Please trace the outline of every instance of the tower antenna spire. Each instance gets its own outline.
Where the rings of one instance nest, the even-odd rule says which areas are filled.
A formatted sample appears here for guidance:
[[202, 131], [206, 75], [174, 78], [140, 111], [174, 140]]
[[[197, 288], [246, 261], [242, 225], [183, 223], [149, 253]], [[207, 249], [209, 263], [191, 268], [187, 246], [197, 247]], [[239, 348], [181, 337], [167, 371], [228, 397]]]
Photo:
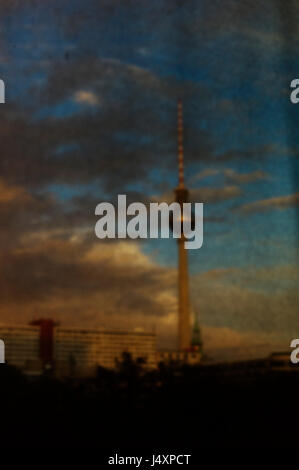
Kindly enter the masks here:
[[178, 101], [178, 157], [179, 179], [179, 183], [178, 187], [180, 188], [184, 188], [184, 158], [183, 137], [183, 108], [182, 101], [180, 98]]

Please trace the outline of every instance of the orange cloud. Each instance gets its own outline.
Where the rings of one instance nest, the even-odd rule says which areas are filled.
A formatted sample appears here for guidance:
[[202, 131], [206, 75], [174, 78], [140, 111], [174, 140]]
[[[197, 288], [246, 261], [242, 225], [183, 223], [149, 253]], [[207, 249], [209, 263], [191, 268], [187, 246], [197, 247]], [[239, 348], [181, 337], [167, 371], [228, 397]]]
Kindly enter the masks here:
[[274, 209], [282, 209], [299, 206], [299, 192], [290, 195], [274, 197], [257, 201], [250, 203], [244, 205], [237, 209], [239, 211], [245, 213], [257, 212], [261, 212]]

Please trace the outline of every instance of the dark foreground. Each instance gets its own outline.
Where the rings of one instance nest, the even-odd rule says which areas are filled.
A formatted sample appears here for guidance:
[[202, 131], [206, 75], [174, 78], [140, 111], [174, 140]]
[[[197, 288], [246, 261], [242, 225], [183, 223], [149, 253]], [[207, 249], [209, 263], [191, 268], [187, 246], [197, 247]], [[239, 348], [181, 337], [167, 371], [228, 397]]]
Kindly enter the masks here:
[[107, 453], [123, 452], [125, 456], [147, 452], [151, 454], [164, 451], [197, 454], [201, 448], [276, 448], [298, 447], [298, 436], [299, 410], [297, 402], [299, 387], [299, 374], [297, 370], [286, 372], [251, 365], [240, 367], [164, 367], [157, 371], [143, 374], [140, 367], [127, 358], [117, 372], [100, 370], [97, 378], [82, 381], [73, 379], [61, 381], [50, 377], [28, 378], [15, 369], [4, 364], [0, 368], [1, 430], [1, 446], [19, 448], [83, 448], [94, 447]]

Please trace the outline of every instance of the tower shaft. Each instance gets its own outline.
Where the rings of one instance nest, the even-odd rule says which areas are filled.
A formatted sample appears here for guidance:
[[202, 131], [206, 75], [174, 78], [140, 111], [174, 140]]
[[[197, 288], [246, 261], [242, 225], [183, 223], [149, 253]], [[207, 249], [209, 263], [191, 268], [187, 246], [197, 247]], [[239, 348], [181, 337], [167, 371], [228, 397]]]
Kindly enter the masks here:
[[178, 308], [179, 312], [178, 329], [179, 350], [185, 350], [189, 348], [191, 343], [190, 330], [190, 321], [189, 294], [188, 271], [188, 260], [187, 251], [184, 246], [184, 239], [182, 236], [178, 241], [178, 256], [179, 260], [178, 279]]
[[[184, 246], [185, 238], [182, 231], [182, 236], [178, 239], [178, 345], [180, 350], [185, 350], [189, 348], [191, 344], [190, 321], [189, 292], [188, 269], [188, 260], [187, 251]], [[181, 214], [183, 214], [183, 203], [188, 201], [189, 192], [184, 183], [184, 164], [183, 141], [183, 127], [182, 104], [181, 100], [179, 100], [178, 105], [178, 167], [179, 171], [178, 186], [175, 190], [176, 200], [181, 205]]]

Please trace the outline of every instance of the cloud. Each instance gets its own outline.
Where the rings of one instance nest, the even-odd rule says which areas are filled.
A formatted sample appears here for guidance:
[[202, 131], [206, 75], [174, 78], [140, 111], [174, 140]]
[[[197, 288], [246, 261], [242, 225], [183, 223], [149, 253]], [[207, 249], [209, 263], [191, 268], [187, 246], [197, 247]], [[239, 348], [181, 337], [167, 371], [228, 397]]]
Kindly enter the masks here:
[[59, 61], [50, 69], [45, 89], [41, 90], [40, 98], [42, 102], [52, 105], [62, 100], [71, 94], [82, 93], [91, 93], [97, 96], [105, 96], [105, 101], [109, 101], [120, 100], [119, 104], [127, 101], [129, 95], [135, 92], [139, 94], [144, 91], [154, 93], [159, 95], [164, 91], [166, 94], [167, 89], [163, 80], [155, 76], [151, 71], [133, 64], [110, 58], [87, 57], [68, 62], [66, 61]]
[[74, 101], [80, 104], [86, 104], [92, 106], [96, 106], [99, 104], [99, 100], [96, 94], [90, 91], [83, 90], [79, 90], [75, 92], [74, 97]]
[[222, 172], [221, 171], [220, 169], [212, 168], [206, 168], [193, 177], [193, 180], [201, 180], [211, 176], [219, 175], [218, 174]]
[[196, 189], [192, 189], [190, 192], [190, 199], [194, 201], [208, 203], [218, 203], [227, 200], [234, 199], [242, 195], [242, 191], [239, 187], [234, 185], [227, 186], [218, 188], [208, 187], [204, 187]]
[[[42, 229], [56, 228], [60, 225], [65, 225], [66, 220], [62, 217], [63, 209], [52, 194], [32, 194], [26, 187], [7, 183], [0, 179], [0, 225], [6, 229], [0, 231], [0, 250], [8, 251], [13, 247], [17, 247], [23, 237]], [[66, 225], [70, 225], [69, 221]]]
[[14, 185], [8, 185], [2, 180], [0, 180], [0, 205], [5, 204], [11, 204], [11, 203], [28, 201], [31, 199], [30, 195], [26, 192], [24, 188]]
[[230, 168], [206, 168], [193, 177], [192, 181], [198, 180], [202, 180], [212, 176], [219, 176], [217, 175], [225, 176], [227, 183], [234, 183], [239, 185], [242, 184], [246, 184], [258, 181], [267, 179], [268, 177], [267, 173], [259, 169], [248, 173], [239, 173], [235, 170]]
[[[25, 110], [21, 107], [9, 105], [1, 112], [3, 120], [0, 129], [1, 147], [3, 154], [0, 164], [0, 172], [3, 178], [13, 184], [39, 189], [53, 183], [58, 184], [86, 184], [98, 181], [100, 190], [105, 193], [126, 192], [127, 186], [136, 183], [146, 185], [149, 173], [153, 170], [170, 175], [174, 170], [177, 139], [175, 134], [176, 98], [167, 99], [167, 107], [164, 101], [164, 91], [154, 84], [150, 74], [135, 67], [107, 62], [99, 66], [98, 87], [92, 88], [92, 94], [85, 94], [91, 85], [92, 67], [77, 64], [55, 78], [49, 86], [48, 95], [44, 93], [46, 105], [51, 103], [44, 118], [37, 119], [33, 109]], [[88, 104], [92, 109], [92, 113], [79, 113], [57, 117], [54, 104], [71, 97]], [[201, 148], [206, 154], [210, 154], [207, 132], [188, 130], [186, 125], [186, 133], [193, 133], [194, 138], [188, 140], [192, 151], [187, 154], [190, 163], [198, 158], [195, 148]], [[76, 75], [76, 70], [78, 75], [73, 85], [69, 76]], [[153, 178], [150, 182], [154, 188], [157, 178]], [[99, 96], [105, 96], [104, 102], [99, 102]], [[95, 96], [101, 106], [95, 106]], [[165, 82], [161, 87], [167, 89]], [[52, 91], [55, 96], [51, 102]], [[56, 152], [63, 147], [63, 152]]]
[[64, 323], [98, 325], [105, 323], [115, 327], [119, 322], [131, 324], [130, 317], [148, 322], [155, 323], [160, 318], [176, 310], [176, 297], [175, 293], [176, 277], [174, 270], [164, 268], [155, 263], [141, 251], [141, 246], [134, 243], [125, 241], [110, 243], [99, 242], [86, 244], [82, 238], [73, 236], [68, 239], [54, 238], [49, 232], [47, 237], [34, 238], [27, 237], [19, 247], [2, 253], [0, 257], [2, 267], [0, 289], [2, 302], [0, 311], [3, 319], [8, 322], [16, 319], [20, 322], [28, 322], [36, 310], [41, 315], [53, 315]]
[[264, 212], [266, 211], [278, 209], [282, 209], [299, 206], [299, 192], [293, 194], [284, 196], [280, 196], [256, 201], [251, 203], [245, 204], [238, 208], [237, 211], [244, 213]]
[[267, 173], [261, 170], [256, 170], [249, 173], [239, 173], [232, 169], [225, 169], [224, 172], [225, 177], [226, 176], [227, 180], [232, 182], [236, 184], [246, 184], [258, 181], [267, 179]]

